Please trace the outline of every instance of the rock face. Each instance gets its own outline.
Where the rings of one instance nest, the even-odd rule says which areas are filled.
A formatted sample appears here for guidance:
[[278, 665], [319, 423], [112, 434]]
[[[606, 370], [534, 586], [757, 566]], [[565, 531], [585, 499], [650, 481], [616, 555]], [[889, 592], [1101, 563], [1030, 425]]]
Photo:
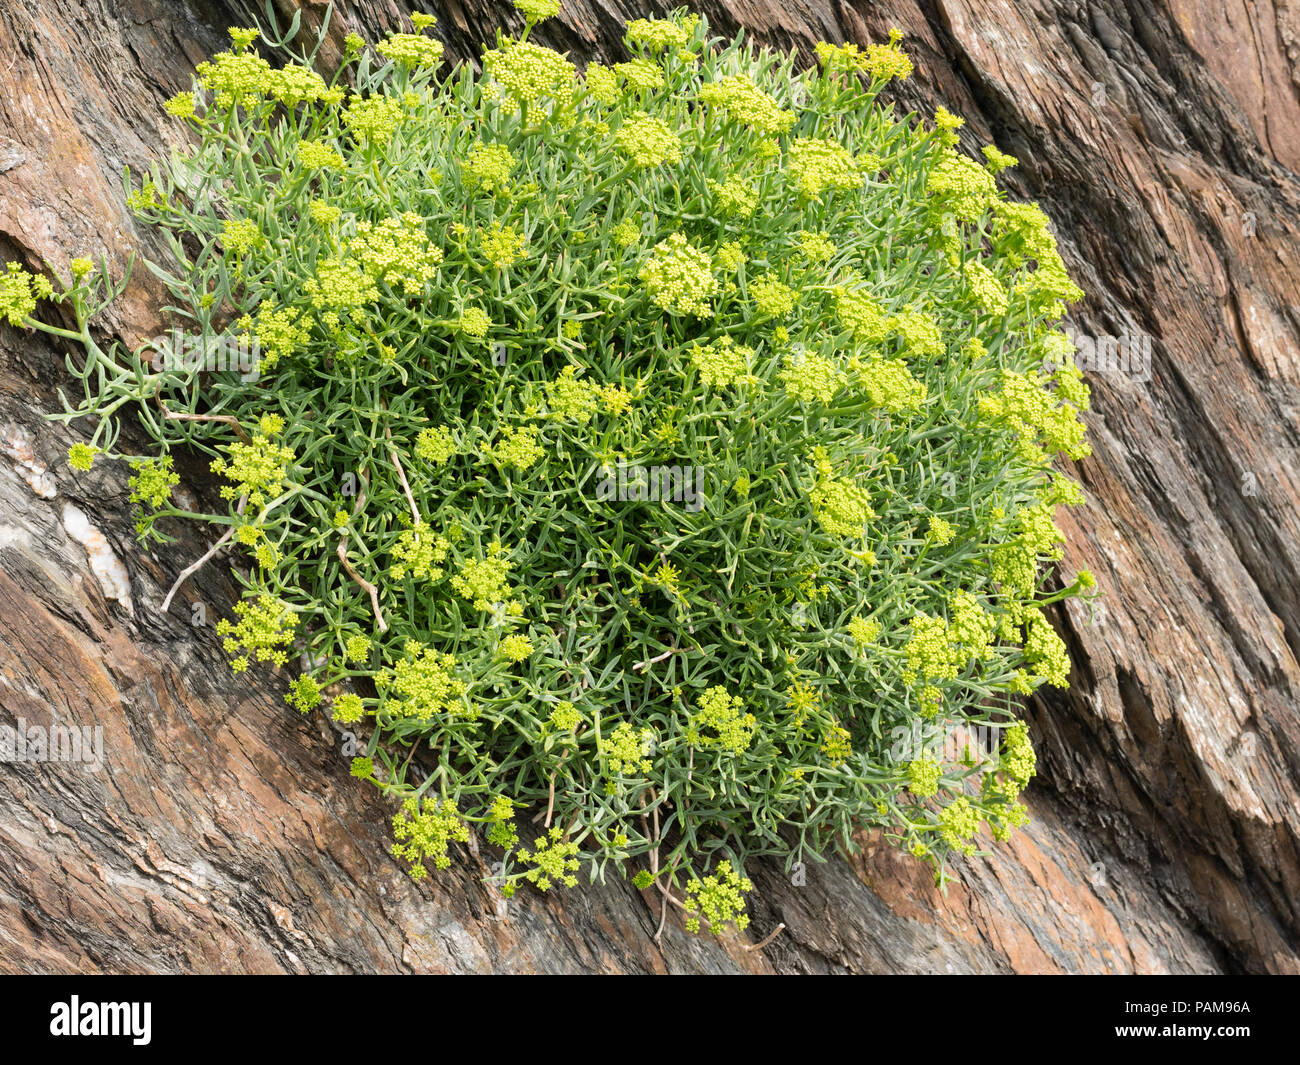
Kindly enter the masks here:
[[[792, 882], [774, 865], [754, 869], [753, 942], [784, 922], [785, 930], [764, 950], [689, 936], [671, 919], [657, 944], [658, 905], [627, 884], [507, 902], [481, 883], [488, 860], [473, 853], [425, 885], [413, 885], [386, 854], [388, 808], [352, 781], [330, 726], [285, 710], [276, 678], [232, 679], [211, 626], [235, 594], [220, 562], [205, 567], [164, 616], [160, 601], [178, 572], [206, 549], [191, 533], [148, 556], [135, 543], [119, 468], [74, 474], [62, 458], [73, 437], [41, 416], [58, 408], [63, 353], [39, 339], [0, 326], [0, 725], [81, 727], [82, 761], [0, 765], [0, 969], [7, 971], [208, 971], [1300, 972], [1300, 517], [1300, 178], [1300, 13], [1284, 0], [1127, 4], [1119, 0], [892, 0], [871, 6], [840, 0], [710, 0], [701, 7], [714, 27], [810, 55], [814, 40], [879, 40], [897, 24], [919, 69], [895, 94], [901, 109], [930, 114], [938, 103], [966, 117], [965, 149], [993, 141], [1022, 161], [1010, 184], [1054, 218], [1070, 270], [1090, 296], [1072, 317], [1093, 392], [1093, 457], [1077, 467], [1090, 504], [1068, 515], [1066, 572], [1090, 566], [1107, 596], [1094, 612], [1074, 601], [1054, 618], [1077, 662], [1071, 689], [1028, 708], [1041, 771], [1027, 794], [1034, 823], [990, 860], [965, 864], [945, 897], [922, 868], [868, 839], [861, 856], [809, 868]], [[76, 6], [0, 0], [0, 256], [32, 264], [103, 252], [120, 269], [133, 249], [160, 255], [123, 206], [121, 167], [139, 168], [180, 134], [159, 107], [259, 4], [202, 0], [89, 0]], [[636, 0], [572, 0], [536, 38], [582, 58], [619, 54], [620, 21], [665, 7]], [[507, 4], [451, 0], [437, 10], [450, 57], [471, 56]], [[158, 292], [142, 269], [106, 324], [129, 341], [158, 332]], [[332, 25], [326, 60], [349, 29], [373, 38], [404, 12], [389, 0], [360, 0]], [[209, 491], [198, 469], [187, 470], [186, 491]], [[308, 23], [325, 5], [306, 0]]]

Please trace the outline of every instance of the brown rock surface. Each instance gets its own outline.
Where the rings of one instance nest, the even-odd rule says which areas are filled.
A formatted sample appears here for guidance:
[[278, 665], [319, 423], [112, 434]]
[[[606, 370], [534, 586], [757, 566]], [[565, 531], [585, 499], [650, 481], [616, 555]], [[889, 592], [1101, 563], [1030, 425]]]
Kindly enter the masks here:
[[[1069, 517], [1067, 569], [1092, 567], [1108, 597], [1092, 618], [1077, 601], [1056, 617], [1077, 661], [1071, 690], [1029, 707], [1041, 772], [1028, 794], [1035, 822], [991, 860], [967, 864], [944, 897], [921, 867], [869, 839], [862, 856], [811, 867], [798, 887], [772, 865], [755, 870], [754, 938], [785, 922], [786, 930], [761, 953], [690, 936], [670, 922], [661, 945], [652, 940], [659, 914], [629, 885], [505, 902], [479, 882], [486, 869], [474, 855], [419, 887], [386, 855], [388, 809], [349, 779], [336, 734], [285, 709], [276, 682], [232, 680], [211, 627], [189, 625], [189, 603], [202, 602], [210, 619], [227, 610], [234, 590], [217, 564], [204, 570], [165, 617], [158, 606], [175, 575], [205, 548], [193, 534], [148, 556], [134, 542], [120, 470], [73, 474], [62, 459], [71, 437], [41, 417], [57, 407], [63, 355], [42, 341], [0, 325], [0, 723], [102, 725], [103, 770], [57, 763], [0, 765], [0, 971], [858, 971], [1020, 972], [1300, 971], [1300, 665], [1300, 306], [1300, 14], [1285, 0], [1220, 5], [1188, 0], [1129, 6], [1114, 0], [894, 0], [870, 7], [841, 0], [711, 0], [701, 8], [722, 34], [743, 25], [758, 41], [809, 51], [812, 40], [874, 40], [898, 24], [919, 70], [897, 95], [901, 107], [929, 114], [939, 102], [966, 117], [965, 147], [993, 141], [1022, 160], [1012, 184], [1054, 218], [1068, 263], [1089, 297], [1072, 318], [1082, 335], [1150, 335], [1151, 375], [1093, 372], [1092, 457], [1076, 469], [1091, 502]], [[120, 267], [134, 248], [158, 255], [124, 209], [120, 169], [141, 167], [179, 133], [158, 107], [257, 5], [199, 0], [88, 0], [79, 6], [0, 1], [0, 256], [36, 263], [104, 252]], [[618, 22], [664, 5], [573, 0], [538, 39], [583, 57], [618, 53]], [[506, 5], [454, 0], [436, 6], [451, 55], [466, 56]], [[130, 340], [157, 331], [157, 295], [141, 269], [109, 325]], [[374, 35], [399, 17], [392, 0], [361, 0], [332, 29]], [[107, 550], [125, 570], [130, 594], [113, 587]]]

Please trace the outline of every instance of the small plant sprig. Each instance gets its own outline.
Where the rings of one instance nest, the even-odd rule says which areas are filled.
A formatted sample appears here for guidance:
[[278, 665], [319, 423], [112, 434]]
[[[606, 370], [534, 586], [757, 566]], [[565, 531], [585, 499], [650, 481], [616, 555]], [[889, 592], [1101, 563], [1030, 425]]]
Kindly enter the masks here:
[[[559, 10], [552, 0], [519, 0], [527, 25], [517, 40], [499, 33], [481, 65], [447, 68], [427, 15], [370, 47], [355, 35], [331, 80], [294, 61], [277, 68], [256, 51], [258, 31], [240, 29], [166, 110], [190, 128], [194, 146], [131, 182], [131, 207], [169, 238], [175, 262], [155, 266], [189, 335], [255, 345], [257, 374], [175, 366], [95, 343], [87, 324], [122, 288], [82, 259], [60, 287], [11, 263], [0, 276], [0, 316], [78, 343], [85, 357], [68, 361], [85, 394], [58, 417], [92, 419], [93, 436], [71, 450], [72, 465], [127, 458], [143, 536], [176, 517], [224, 528], [219, 544], [242, 553], [244, 599], [222, 630], [235, 667], [286, 663], [293, 639], [307, 664], [288, 697], [303, 712], [325, 712], [367, 738], [351, 772], [397, 803], [395, 852], [421, 877], [477, 826], [506, 854], [502, 884], [548, 890], [603, 876], [609, 863], [682, 907], [691, 930], [744, 927], [745, 860], [774, 853], [793, 865], [874, 828], [944, 872], [951, 854], [974, 855], [1021, 823], [1035, 756], [1015, 708], [1039, 684], [1066, 685], [1069, 660], [1042, 608], [1092, 586], [1089, 574], [1053, 593], [1045, 585], [1062, 548], [1054, 508], [1081, 502], [1079, 486], [1050, 467], [1055, 453], [1082, 458], [1088, 391], [1057, 322], [1081, 292], [1069, 279], [1041, 209], [1007, 199], [996, 176], [1016, 161], [989, 144], [978, 159], [958, 150], [958, 116], [899, 117], [879, 93], [913, 69], [897, 35], [867, 47], [819, 45], [814, 65], [713, 37], [695, 14], [629, 22], [627, 62], [585, 67], [528, 39], [535, 24]], [[175, 449], [203, 451], [226, 483], [224, 512], [193, 515], [173, 503]], [[942, 739], [977, 725], [1002, 733], [1001, 746], [947, 762]], [[118, 417], [135, 411], [159, 453], [118, 456]], [[68, 302], [78, 325], [64, 330], [33, 318], [40, 299]], [[519, 839], [520, 811], [542, 823], [536, 840]]]

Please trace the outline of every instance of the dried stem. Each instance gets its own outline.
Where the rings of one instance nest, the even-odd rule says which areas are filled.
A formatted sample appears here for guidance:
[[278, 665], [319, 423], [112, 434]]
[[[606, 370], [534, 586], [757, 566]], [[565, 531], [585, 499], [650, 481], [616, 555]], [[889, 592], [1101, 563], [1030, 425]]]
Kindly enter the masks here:
[[408, 482], [402, 465], [395, 449], [391, 445], [391, 431], [386, 425], [385, 430], [386, 438], [390, 441], [389, 452], [390, 457], [396, 469], [410, 508], [414, 523], [418, 525], [422, 524], [422, 519]]
[[766, 937], [758, 943], [743, 945], [742, 949], [749, 951], [761, 950], [772, 942], [786, 927], [783, 921]]
[[[380, 608], [377, 587], [360, 575], [347, 558], [347, 548], [348, 534], [345, 530], [340, 539], [337, 549], [337, 554], [345, 571], [369, 596], [378, 629], [382, 633], [387, 632], [387, 625]], [[359, 512], [365, 501], [365, 480], [353, 506], [353, 517]]]
[[[217, 554], [222, 547], [231, 539], [235, 531], [235, 526], [231, 525], [227, 530], [201, 557], [181, 572], [175, 580], [162, 604], [162, 611], [165, 615], [169, 609], [175, 595], [185, 580], [197, 571]], [[247, 499], [245, 495], [240, 498], [236, 510], [237, 514], [242, 515]]]
[[632, 669], [635, 671], [642, 671], [653, 665], [665, 660], [672, 655], [680, 652], [681, 649], [673, 647], [667, 650], [659, 655], [647, 660], [633, 664]]
[[251, 442], [245, 430], [236, 418], [231, 415], [200, 414], [171, 411], [160, 398], [156, 400], [162, 411], [164, 418], [168, 420], [204, 422], [215, 422], [229, 425], [233, 428], [240, 439], [246, 444]]

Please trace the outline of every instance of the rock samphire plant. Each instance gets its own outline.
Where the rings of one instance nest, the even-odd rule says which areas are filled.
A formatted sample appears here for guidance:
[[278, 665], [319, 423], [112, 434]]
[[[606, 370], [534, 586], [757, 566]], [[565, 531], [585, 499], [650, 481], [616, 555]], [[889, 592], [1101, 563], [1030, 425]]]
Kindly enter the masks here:
[[[329, 716], [364, 745], [350, 770], [394, 803], [395, 852], [419, 878], [477, 832], [502, 853], [497, 883], [545, 890], [618, 871], [679, 904], [691, 931], [745, 927], [746, 861], [777, 854], [791, 867], [875, 830], [936, 867], [1020, 826], [1035, 757], [1016, 703], [1041, 684], [1067, 685], [1068, 657], [1043, 608], [1092, 586], [1089, 574], [1048, 586], [1062, 547], [1054, 508], [1082, 500], [1078, 485], [1052, 468], [1054, 455], [1083, 456], [1087, 389], [1057, 322], [1080, 292], [1067, 275], [1042, 210], [1007, 198], [996, 176], [1016, 161], [990, 144], [977, 159], [958, 149], [958, 116], [900, 117], [877, 96], [913, 69], [896, 32], [882, 45], [818, 45], [814, 63], [712, 38], [694, 14], [627, 24], [628, 61], [585, 68], [529, 39], [556, 2], [519, 0], [527, 25], [516, 39], [500, 34], [478, 64], [447, 65], [428, 16], [370, 46], [354, 35], [330, 81], [306, 53], [278, 67], [258, 52], [257, 30], [240, 30], [165, 109], [190, 130], [189, 146], [129, 183], [131, 208], [168, 237], [175, 261], [152, 267], [171, 292], [174, 335], [134, 350], [96, 342], [88, 324], [121, 289], [89, 259], [34, 275], [11, 263], [0, 275], [0, 315], [76, 342], [68, 361], [85, 392], [59, 416], [90, 434], [69, 453], [73, 466], [125, 461], [142, 541], [162, 539], [175, 520], [203, 521], [235, 559], [244, 595], [218, 629], [236, 671], [286, 668], [292, 707]], [[208, 455], [226, 505], [197, 514], [177, 501], [176, 448]], [[131, 412], [158, 450], [121, 455], [119, 419]], [[42, 299], [71, 311], [62, 327], [35, 318]]]

